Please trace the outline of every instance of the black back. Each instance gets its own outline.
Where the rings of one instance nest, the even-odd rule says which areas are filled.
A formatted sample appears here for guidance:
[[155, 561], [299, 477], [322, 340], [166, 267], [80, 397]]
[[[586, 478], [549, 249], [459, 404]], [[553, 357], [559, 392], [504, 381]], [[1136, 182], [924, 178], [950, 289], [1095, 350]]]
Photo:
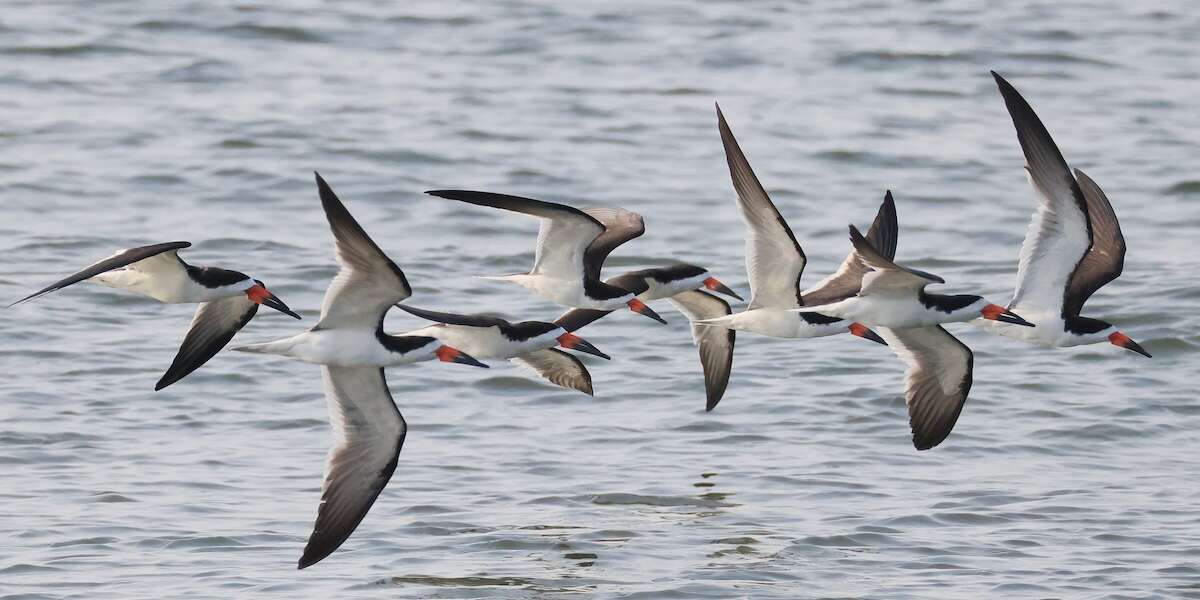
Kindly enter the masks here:
[[609, 300], [619, 298], [629, 294], [630, 292], [619, 287], [603, 282], [585, 276], [583, 281], [585, 294], [590, 298], [598, 300]]
[[440, 323], [473, 327], [497, 327], [505, 337], [513, 341], [524, 341], [544, 334], [559, 328], [557, 324], [538, 321], [522, 321], [514, 324], [495, 316], [479, 314], [460, 314], [427, 310], [401, 304], [396, 307], [416, 316]]
[[1064, 323], [1064, 329], [1068, 332], [1079, 335], [1093, 334], [1104, 330], [1112, 326], [1112, 324], [1102, 320], [1086, 317], [1074, 316], [1065, 318]]
[[388, 351], [400, 354], [405, 354], [421, 348], [431, 343], [439, 343], [435, 338], [424, 336], [394, 336], [383, 333], [382, 322], [376, 330], [376, 337], [379, 341]]
[[197, 267], [184, 263], [181, 258], [180, 261], [185, 267], [188, 275], [190, 279], [203, 286], [210, 289], [228, 286], [234, 284], [251, 279], [248, 275], [240, 272], [213, 267]]
[[629, 272], [629, 274], [638, 275], [652, 278], [656, 281], [662, 283], [668, 283], [698, 276], [707, 272], [705, 268], [689, 264], [678, 264], [665, 267], [652, 268]]
[[923, 290], [918, 290], [918, 299], [925, 307], [949, 314], [965, 307], [982, 299], [982, 297], [974, 295], [953, 295], [931, 294], [927, 293]]
[[818, 313], [802, 313], [797, 313], [805, 322], [814, 325], [826, 325], [838, 322], [844, 320], [841, 318], [828, 316]]

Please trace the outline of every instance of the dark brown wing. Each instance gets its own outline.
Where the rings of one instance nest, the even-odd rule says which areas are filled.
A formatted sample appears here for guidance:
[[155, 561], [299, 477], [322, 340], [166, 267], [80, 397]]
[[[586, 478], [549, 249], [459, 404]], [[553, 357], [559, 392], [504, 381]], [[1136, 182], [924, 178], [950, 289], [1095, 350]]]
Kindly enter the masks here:
[[1087, 215], [1091, 232], [1091, 247], [1079, 262], [1068, 280], [1064, 298], [1063, 315], [1065, 320], [1079, 316], [1084, 304], [1090, 296], [1106, 284], [1114, 280], [1122, 273], [1126, 246], [1117, 218], [1107, 197], [1094, 181], [1080, 170], [1075, 169], [1074, 173], [1087, 205]]
[[243, 294], [203, 303], [198, 307], [184, 340], [171, 365], [155, 386], [156, 392], [183, 378], [204, 364], [229, 343], [232, 338], [256, 315], [259, 305]]
[[717, 110], [719, 131], [725, 149], [729, 171], [737, 194], [737, 206], [745, 227], [746, 266], [751, 292], [750, 309], [763, 307], [784, 308], [797, 308], [801, 306], [800, 279], [806, 264], [806, 256], [790, 228], [759, 181], [718, 106]]
[[918, 450], [926, 450], [938, 445], [950, 434], [960, 415], [973, 381], [973, 354], [969, 348], [939, 326], [905, 329], [875, 328], [907, 366], [905, 397], [910, 419], [913, 443]]
[[554, 348], [548, 348], [531, 352], [514, 357], [510, 361], [523, 365], [536, 371], [539, 375], [555, 385], [579, 391], [588, 395], [593, 395], [592, 378], [584, 365], [577, 357]]
[[[846, 257], [836, 272], [819, 282], [803, 294], [803, 300], [806, 305], [815, 306], [833, 303], [855, 295], [861, 290], [863, 277], [870, 269], [853, 250]], [[894, 260], [898, 239], [898, 221], [893, 196], [888, 190], [874, 220], [866, 235], [867, 241], [885, 258]]]
[[736, 334], [736, 330], [694, 323], [698, 320], [710, 319], [728, 315], [732, 313], [728, 303], [712, 294], [697, 290], [689, 290], [668, 298], [692, 323], [692, 331], [694, 342], [698, 349], [705, 378], [706, 396], [706, 411], [712, 411], [720, 401], [728, 385], [731, 371]]
[[190, 247], [191, 243], [184, 241], [157, 244], [123, 250], [112, 256], [97, 262], [34, 293], [7, 306], [11, 307], [66, 287], [108, 271], [114, 270], [162, 253]]
[[393, 305], [411, 296], [411, 288], [403, 272], [379, 247], [367, 234], [326, 182], [319, 174], [315, 174], [322, 206], [335, 239], [335, 256], [340, 268], [327, 290], [323, 301], [319, 325], [327, 328], [351, 326], [356, 327], [375, 326]]
[[613, 250], [626, 242], [641, 236], [645, 231], [644, 220], [639, 214], [619, 208], [588, 208], [583, 211], [603, 224], [606, 230], [592, 241], [585, 252], [584, 259], [585, 274], [594, 279], [599, 280], [604, 261]]
[[326, 399], [335, 440], [327, 457], [322, 497], [314, 527], [298, 565], [302, 569], [321, 560], [333, 552], [349, 537], [365, 516], [393, 474], [406, 436], [407, 426], [389, 391], [383, 369], [371, 367], [345, 367], [323, 366]]
[[402, 304], [396, 304], [397, 308], [414, 315], [428, 320], [448, 324], [475, 327], [493, 327], [508, 328], [511, 323], [498, 317], [483, 315], [466, 315], [426, 310]]

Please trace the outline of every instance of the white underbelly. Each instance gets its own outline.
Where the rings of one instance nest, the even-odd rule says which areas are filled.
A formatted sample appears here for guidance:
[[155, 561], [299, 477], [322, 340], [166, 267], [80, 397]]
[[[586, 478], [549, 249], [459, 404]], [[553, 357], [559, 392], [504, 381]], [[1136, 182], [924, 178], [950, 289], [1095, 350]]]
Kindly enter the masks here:
[[848, 323], [842, 322], [827, 325], [811, 324], [805, 321], [799, 313], [779, 309], [761, 308], [737, 313], [711, 320], [712, 322], [731, 329], [749, 332], [771, 337], [784, 338], [808, 338], [823, 337], [848, 331]]
[[319, 329], [306, 332], [285, 340], [270, 343], [281, 351], [271, 353], [286, 355], [308, 363], [344, 367], [365, 366], [384, 367], [432, 359], [436, 345], [429, 345], [403, 354], [389, 350], [379, 341], [374, 330], [360, 329]]

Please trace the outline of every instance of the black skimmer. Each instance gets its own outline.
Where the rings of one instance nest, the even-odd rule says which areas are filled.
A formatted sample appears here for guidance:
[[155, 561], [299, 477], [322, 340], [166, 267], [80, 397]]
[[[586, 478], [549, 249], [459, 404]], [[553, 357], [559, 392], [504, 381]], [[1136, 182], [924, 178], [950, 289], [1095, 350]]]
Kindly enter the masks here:
[[[847, 332], [883, 344], [880, 337], [863, 324], [814, 313], [795, 313], [790, 310], [812, 304], [825, 304], [851, 296], [858, 292], [866, 267], [851, 253], [836, 272], [807, 291], [801, 291], [800, 281], [807, 259], [795, 236], [754, 173], [718, 106], [718, 125], [737, 198], [738, 209], [745, 226], [746, 262], [752, 297], [747, 309], [741, 312], [704, 320], [704, 324], [783, 338], [808, 338], [828, 336]], [[888, 257], [894, 254], [898, 229], [894, 204], [889, 193], [868, 233]]]
[[[666, 267], [632, 271], [604, 280], [607, 284], [630, 291], [643, 301], [667, 298], [691, 323], [693, 340], [699, 351], [706, 387], [706, 411], [712, 411], [721, 399], [728, 385], [736, 334], [734, 330], [701, 325], [697, 321], [730, 314], [730, 305], [720, 298], [697, 288], [718, 290], [734, 297], [740, 297], [701, 267], [685, 264], [677, 264]], [[571, 309], [556, 319], [555, 323], [573, 332], [607, 315], [612, 311], [590, 309]]]
[[1036, 328], [1017, 328], [986, 321], [979, 323], [992, 332], [1046, 346], [1064, 347], [1106, 342], [1147, 357], [1151, 356], [1143, 347], [1108, 322], [1079, 315], [1089, 296], [1122, 273], [1126, 246], [1118, 220], [1107, 197], [1095, 182], [1080, 170], [1071, 171], [1044, 125], [1023, 97], [1001, 76], [992, 71], [1017, 132], [1019, 142], [1025, 156], [1027, 175], [1040, 200], [1021, 248], [1015, 294], [1009, 306], [1036, 324]]
[[606, 245], [613, 242], [604, 235], [606, 228], [602, 222], [586, 212], [569, 206], [509, 195], [463, 190], [434, 190], [426, 193], [439, 197], [526, 214], [540, 220], [534, 264], [530, 272], [485, 278], [507, 281], [518, 284], [551, 301], [568, 307], [613, 310], [626, 306], [633, 311], [665, 324], [660, 316], [629, 292], [602, 282], [592, 273], [598, 273], [600, 266], [587, 263], [585, 256], [589, 247], [595, 243]]
[[382, 323], [387, 310], [411, 295], [411, 289], [401, 269], [373, 242], [318, 173], [316, 177], [321, 201], [335, 240], [336, 258], [340, 268], [326, 292], [319, 322], [311, 329], [292, 338], [234, 348], [235, 350], [280, 355], [322, 365], [325, 394], [336, 441], [327, 458], [322, 496], [314, 528], [297, 566], [302, 569], [320, 561], [338, 548], [354, 531], [390, 479], [405, 439], [407, 426], [390, 393], [383, 368], [431, 359], [487, 367], [468, 355], [429, 336], [393, 336], [383, 333]]
[[[706, 409], [710, 411], [717, 405], [727, 387], [732, 361], [735, 333], [731, 330], [698, 326], [696, 320], [730, 314], [731, 310], [725, 301], [698, 288], [716, 291], [740, 299], [742, 298], [702, 267], [688, 264], [676, 264], [668, 266], [632, 271], [604, 280], [606, 284], [631, 292], [642, 302], [668, 298], [692, 323], [693, 341], [698, 347], [705, 378], [707, 400]], [[588, 277], [599, 279], [603, 265], [609, 254], [620, 245], [645, 233], [644, 222], [640, 215], [620, 208], [587, 208], [585, 212], [602, 223], [606, 230], [585, 250], [584, 263]], [[574, 331], [612, 312], [608, 310], [577, 308], [562, 314], [555, 322], [569, 331]]]
[[538, 321], [526, 321], [514, 323], [492, 315], [466, 315], [426, 310], [400, 304], [400, 309], [438, 324], [404, 334], [433, 337], [462, 350], [479, 359], [492, 359], [509, 360], [532, 369], [542, 377], [557, 385], [593, 395], [592, 378], [582, 362], [571, 354], [558, 350], [555, 346], [576, 350], [606, 359], [610, 357], [585, 340], [556, 324]]
[[177, 241], [122, 250], [9, 305], [14, 306], [84, 281], [133, 292], [167, 304], [195, 303], [199, 305], [185, 338], [171, 365], [155, 386], [155, 391], [160, 390], [183, 378], [204, 364], [218, 352], [253, 318], [261, 304], [298, 319], [299, 315], [293, 312], [260, 281], [240, 272], [213, 267], [198, 267], [185, 263], [178, 255], [178, 250], [192, 246], [188, 241]]
[[946, 323], [971, 321], [977, 317], [1030, 327], [1034, 326], [1013, 312], [974, 295], [946, 295], [925, 293], [925, 287], [933, 283], [944, 283], [943, 279], [935, 275], [898, 265], [877, 251], [852, 224], [850, 234], [855, 253], [871, 271], [863, 275], [861, 290], [854, 296], [829, 304], [796, 309], [813, 311], [861, 322], [875, 328], [897, 355], [907, 364], [906, 397], [914, 446], [920, 451], [939, 445], [951, 432], [961, 412], [972, 383], [973, 355], [971, 350], [939, 325]]

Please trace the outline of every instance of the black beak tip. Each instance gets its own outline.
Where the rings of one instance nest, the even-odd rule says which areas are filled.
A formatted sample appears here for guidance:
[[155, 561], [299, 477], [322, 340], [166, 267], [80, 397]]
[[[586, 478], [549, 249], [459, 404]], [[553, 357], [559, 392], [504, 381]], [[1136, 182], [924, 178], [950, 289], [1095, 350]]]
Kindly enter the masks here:
[[1028, 327], [1034, 327], [1036, 325], [1026, 320], [1022, 317], [1010, 311], [1006, 311], [997, 318], [999, 321], [1011, 324]]
[[490, 368], [489, 366], [471, 357], [464, 354], [461, 354], [453, 360], [455, 363], [464, 364], [481, 368]]

